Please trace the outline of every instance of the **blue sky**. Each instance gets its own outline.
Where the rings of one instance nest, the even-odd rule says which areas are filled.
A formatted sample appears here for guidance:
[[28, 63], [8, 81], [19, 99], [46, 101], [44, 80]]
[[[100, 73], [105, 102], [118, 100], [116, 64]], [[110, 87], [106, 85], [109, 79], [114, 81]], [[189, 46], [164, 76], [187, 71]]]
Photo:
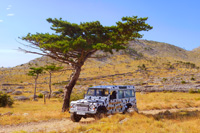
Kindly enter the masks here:
[[22, 41], [18, 37], [26, 36], [27, 33], [44, 33], [48, 32], [53, 33], [50, 29], [50, 24], [45, 20], [48, 18], [61, 18], [70, 22], [76, 23], [99, 20], [104, 25], [115, 25], [115, 22], [119, 21], [124, 16], [130, 16], [149, 17], [147, 23], [154, 27], [150, 32], [143, 32], [144, 36], [143, 39], [152, 40], [172, 44], [187, 50], [191, 50], [200, 46], [200, 41], [199, 37], [200, 33], [200, 25], [199, 27], [200, 19], [199, 15], [200, 13], [200, 7], [199, 9], [200, 1], [198, 0], [129, 0], [66, 0], [0, 0], [0, 66], [11, 67], [25, 63], [39, 56], [35, 55], [22, 53], [17, 51], [18, 47], [23, 47], [18, 41]]

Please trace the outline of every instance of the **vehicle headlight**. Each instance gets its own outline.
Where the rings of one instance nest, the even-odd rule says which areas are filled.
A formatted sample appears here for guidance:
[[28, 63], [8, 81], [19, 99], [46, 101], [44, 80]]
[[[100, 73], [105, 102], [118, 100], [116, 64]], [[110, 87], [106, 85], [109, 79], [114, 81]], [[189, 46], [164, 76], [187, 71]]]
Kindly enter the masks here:
[[70, 108], [76, 108], [76, 104], [71, 104]]
[[90, 111], [95, 111], [95, 105], [90, 105], [89, 108]]

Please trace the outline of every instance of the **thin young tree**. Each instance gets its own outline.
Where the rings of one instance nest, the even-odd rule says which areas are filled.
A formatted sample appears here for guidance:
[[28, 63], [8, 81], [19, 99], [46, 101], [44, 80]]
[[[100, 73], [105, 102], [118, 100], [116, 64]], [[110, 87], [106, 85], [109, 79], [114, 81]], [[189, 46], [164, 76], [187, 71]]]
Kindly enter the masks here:
[[43, 68], [49, 73], [49, 89], [50, 93], [49, 94], [49, 100], [51, 97], [52, 91], [51, 84], [52, 74], [59, 71], [60, 70], [64, 68], [60, 66], [56, 66], [55, 64], [50, 64], [52, 65], [47, 65]]
[[64, 94], [64, 100], [62, 108], [63, 112], [69, 109], [70, 96], [73, 88], [78, 80], [82, 67], [87, 59], [91, 57], [99, 50], [106, 52], [112, 53], [113, 49], [117, 50], [124, 49], [128, 41], [134, 40], [136, 38], [140, 38], [143, 36], [138, 32], [143, 31], [147, 31], [153, 28], [145, 22], [149, 18], [139, 18], [136, 16], [131, 17], [123, 17], [121, 21], [116, 22], [116, 25], [112, 26], [104, 26], [98, 21], [92, 22], [88, 22], [77, 24], [68, 22], [61, 19], [54, 19], [50, 18], [46, 20], [53, 25], [52, 26], [51, 29], [55, 31], [55, 34], [44, 33], [28, 34], [20, 39], [28, 42], [27, 46], [37, 50], [38, 51], [32, 51], [24, 49], [19, 48], [19, 49], [25, 51], [23, 52], [37, 54], [50, 57], [58, 61], [71, 65], [74, 70], [72, 74], [71, 73], [71, 78], [69, 82], [65, 87]]
[[34, 77], [35, 83], [34, 90], [34, 94], [33, 99], [36, 100], [36, 94], [37, 82], [39, 75], [43, 73], [44, 68], [42, 67], [30, 67], [31, 70], [28, 72], [28, 75]]

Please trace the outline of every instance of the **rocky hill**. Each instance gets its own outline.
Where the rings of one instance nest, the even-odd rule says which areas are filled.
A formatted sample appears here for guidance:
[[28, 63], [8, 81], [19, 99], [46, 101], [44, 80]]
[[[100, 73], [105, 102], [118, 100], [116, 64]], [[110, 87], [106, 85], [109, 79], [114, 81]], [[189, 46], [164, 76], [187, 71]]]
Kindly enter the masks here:
[[[136, 40], [131, 42], [127, 45], [127, 49], [116, 52], [112, 55], [104, 53], [100, 51], [95, 56], [103, 55], [107, 55], [106, 57], [95, 59], [94, 58], [87, 60], [85, 64], [82, 69], [78, 84], [77, 84], [79, 88], [93, 85], [108, 84], [132, 84], [136, 85], [138, 89], [146, 89], [150, 90], [156, 88], [161, 91], [165, 88], [176, 88], [173, 90], [179, 90], [180, 86], [185, 92], [191, 88], [198, 88], [200, 85], [198, 85], [200, 78], [198, 74], [200, 71], [199, 67], [200, 63], [199, 56], [200, 58], [199, 48], [192, 51], [188, 51], [170, 44], [157, 42], [153, 41], [143, 40]], [[70, 66], [56, 62], [56, 61], [46, 57], [42, 57], [31, 61], [25, 64], [22, 64], [12, 68], [0, 68], [0, 84], [15, 84], [25, 86], [25, 84], [28, 92], [29, 88], [33, 88], [33, 79], [29, 76], [27, 76], [27, 71], [28, 73], [30, 67], [43, 66], [50, 63], [55, 63], [55, 64], [64, 66], [65, 69], [70, 68]], [[60, 73], [55, 73], [53, 77], [52, 82], [54, 84], [54, 88], [63, 88], [65, 83], [67, 83], [72, 72], [71, 69]], [[40, 84], [38, 87], [40, 91], [48, 90], [48, 72], [40, 76], [39, 83]]]
[[[122, 50], [118, 52], [114, 52], [114, 54], [112, 55], [107, 54], [107, 57], [98, 59], [94, 59], [97, 61], [104, 61], [109, 60], [110, 57], [113, 57], [117, 55], [130, 55], [128, 56], [132, 59], [130, 60], [137, 59], [141, 59], [142, 57], [149, 58], [147, 57], [154, 58], [173, 58], [174, 60], [178, 60], [191, 62], [200, 64], [199, 56], [200, 58], [200, 48], [197, 48], [191, 51], [188, 51], [179, 47], [169, 44], [160, 42], [145, 40], [136, 40], [134, 41], [130, 41], [128, 45], [126, 50]], [[41, 66], [39, 65], [43, 66], [48, 63], [55, 63], [55, 61], [49, 58], [45, 57], [41, 57], [33, 60], [25, 64], [22, 64], [16, 67], [24, 66], [22, 67], [28, 67], [35, 64]], [[97, 55], [105, 55], [105, 53], [101, 52], [97, 52]]]

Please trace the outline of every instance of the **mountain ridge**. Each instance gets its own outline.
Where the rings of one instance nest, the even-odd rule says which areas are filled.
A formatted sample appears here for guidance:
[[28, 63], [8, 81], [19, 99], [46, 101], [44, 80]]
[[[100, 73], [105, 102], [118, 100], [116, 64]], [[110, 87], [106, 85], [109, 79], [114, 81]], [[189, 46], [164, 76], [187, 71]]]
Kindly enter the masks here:
[[[170, 58], [174, 60], [178, 60], [195, 63], [200, 64], [199, 57], [200, 59], [200, 47], [196, 48], [191, 51], [189, 51], [174, 45], [162, 42], [153, 41], [149, 40], [144, 40], [140, 39], [142, 40], [134, 40], [129, 42], [127, 46], [127, 49], [123, 50], [121, 50], [118, 52], [114, 51], [114, 53], [113, 55], [107, 54], [106, 53], [107, 57], [98, 59], [94, 59], [97, 61], [106, 60], [108, 60], [108, 58], [118, 55], [129, 55], [130, 58], [135, 59], [140, 59], [141, 57], [150, 58]], [[48, 63], [58, 63], [52, 59], [51, 59], [48, 57], [40, 57], [35, 59], [29, 61], [29, 62], [13, 67], [7, 68], [9, 69], [16, 68], [20, 68], [24, 67], [29, 68], [26, 66], [31, 66], [31, 64], [34, 66], [38, 66], [36, 65], [42, 66], [46, 65]], [[105, 55], [105, 53], [103, 52], [97, 52], [96, 56], [97, 55]]]

